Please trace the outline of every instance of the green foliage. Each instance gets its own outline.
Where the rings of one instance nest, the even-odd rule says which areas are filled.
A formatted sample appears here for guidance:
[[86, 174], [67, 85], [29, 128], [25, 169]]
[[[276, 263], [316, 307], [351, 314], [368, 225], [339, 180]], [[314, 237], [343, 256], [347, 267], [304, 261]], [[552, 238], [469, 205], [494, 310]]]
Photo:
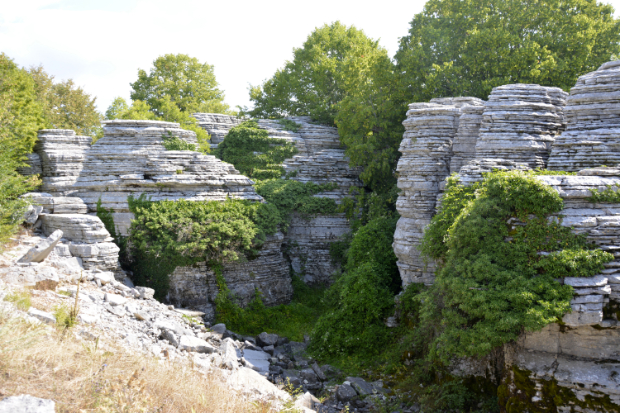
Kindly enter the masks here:
[[7, 153], [8, 156], [16, 161], [22, 160], [23, 156], [31, 152], [37, 139], [37, 131], [45, 127], [44, 111], [37, 97], [37, 91], [36, 84], [28, 72], [20, 68], [8, 57], [0, 52], [0, 142], [2, 153]]
[[63, 302], [54, 306], [53, 310], [53, 314], [56, 320], [57, 327], [64, 328], [70, 328], [77, 324], [77, 312], [66, 304]]
[[573, 86], [580, 75], [595, 70], [620, 50], [620, 20], [614, 19], [612, 6], [592, 0], [551, 0], [528, 2], [527, 6], [513, 0], [501, 0], [483, 3], [472, 0], [429, 0], [422, 12], [414, 16], [408, 35], [403, 37], [395, 57], [401, 76], [401, 87], [411, 102], [426, 101], [433, 97], [474, 96], [485, 99], [494, 86], [515, 83], [533, 83], [549, 86], [558, 86], [567, 91]]
[[270, 307], [266, 307], [262, 301], [260, 292], [256, 289], [254, 298], [244, 309], [236, 304], [236, 299], [227, 287], [223, 278], [217, 274], [216, 279], [219, 288], [219, 292], [216, 300], [217, 322], [225, 323], [227, 327], [241, 334], [256, 335], [264, 331], [280, 335], [296, 341], [303, 341], [305, 335], [311, 331], [318, 317], [326, 311], [325, 305], [321, 298], [325, 290], [321, 287], [308, 287], [297, 275], [293, 274], [292, 281], [294, 292], [293, 299], [289, 304]]
[[588, 198], [588, 201], [594, 203], [620, 203], [620, 192], [618, 192], [620, 185], [615, 185], [615, 189], [609, 184], [604, 191], [600, 191], [596, 189], [591, 189], [592, 196]]
[[184, 150], [195, 151], [196, 149], [195, 145], [187, 142], [183, 140], [176, 136], [173, 136], [169, 131], [167, 135], [162, 135], [163, 145], [167, 151]]
[[30, 68], [29, 72], [36, 84], [37, 98], [43, 110], [47, 128], [60, 129], [71, 129], [80, 135], [96, 136], [101, 129], [100, 123], [102, 118], [96, 107], [96, 98], [92, 97], [70, 79], [54, 83], [54, 77], [45, 72], [42, 66]]
[[430, 358], [438, 357], [446, 365], [452, 357], [481, 356], [514, 339], [524, 330], [535, 331], [560, 318], [571, 309], [572, 287], [558, 284], [554, 278], [576, 276], [593, 276], [602, 269], [604, 263], [614, 259], [609, 253], [594, 249], [586, 241], [584, 235], [576, 235], [556, 220], [546, 218], [563, 210], [563, 202], [557, 192], [537, 179], [531, 171], [491, 172], [475, 190], [460, 187], [455, 179], [450, 179], [440, 212], [433, 219], [423, 240], [422, 251], [429, 256], [440, 260], [443, 264], [438, 272], [434, 285], [424, 293], [421, 314], [422, 325], [441, 326], [434, 335], [430, 349]]
[[314, 195], [337, 188], [337, 184], [317, 184], [310, 182], [303, 183], [298, 181], [279, 179], [271, 179], [273, 180], [260, 181], [255, 185], [257, 193], [276, 208], [280, 218], [279, 220], [282, 226], [282, 230], [286, 231], [288, 227], [291, 212], [298, 212], [304, 216], [313, 216], [319, 214], [332, 214], [337, 212], [338, 207], [333, 199], [329, 198], [314, 197]]
[[353, 354], [364, 357], [375, 355], [383, 351], [388, 343], [394, 338], [394, 334], [385, 326], [384, 321], [394, 308], [394, 295], [400, 288], [400, 279], [392, 246], [396, 222], [395, 218], [378, 217], [359, 229], [354, 235], [347, 253], [347, 261], [344, 272], [327, 291], [324, 299], [329, 309], [319, 319], [312, 333], [311, 349], [315, 354], [325, 357], [342, 357]]
[[298, 132], [301, 126], [301, 125], [289, 119], [279, 119], [278, 122], [280, 124], [285, 128], [283, 129], [294, 132]]
[[284, 139], [270, 139], [267, 131], [259, 128], [256, 121], [246, 121], [230, 130], [223, 141], [217, 147], [217, 156], [224, 161], [232, 164], [243, 174], [253, 179], [260, 180], [280, 178], [284, 173], [282, 163], [285, 159], [290, 158], [298, 152], [293, 143], [288, 142]]
[[158, 300], [166, 296], [169, 286], [169, 276], [177, 266], [188, 266], [204, 261], [214, 268], [228, 262], [237, 261], [256, 254], [256, 249], [262, 246], [266, 235], [275, 233], [277, 229], [278, 216], [273, 206], [259, 203], [229, 199], [225, 202], [196, 202], [183, 200], [151, 202], [143, 195], [138, 198], [130, 196], [129, 201], [130, 209], [136, 215], [131, 225], [129, 241], [134, 281], [155, 289]]
[[199, 112], [218, 113], [229, 113], [229, 106], [224, 103], [224, 94], [218, 87], [214, 72], [214, 67], [206, 63], [201, 63], [196, 59], [184, 54], [167, 54], [154, 60], [153, 65], [148, 74], [143, 70], [138, 70], [138, 79], [132, 85], [131, 99], [146, 102], [157, 117], [165, 117], [167, 110], [162, 106], [167, 96], [179, 110], [188, 114]]
[[[209, 142], [210, 137], [205, 130], [198, 126], [197, 120], [189, 113], [181, 110], [172, 100], [170, 96], [165, 96], [158, 101], [157, 106], [158, 110], [156, 111], [144, 101], [138, 100], [133, 101], [131, 106], [128, 106], [124, 99], [119, 97], [114, 100], [111, 106], [106, 110], [106, 119], [151, 120], [158, 120], [179, 123], [180, 127], [186, 130], [193, 131], [196, 135], [200, 152], [209, 153], [210, 149]], [[185, 150], [195, 150], [192, 145], [191, 149], [182, 149]]]
[[14, 291], [8, 294], [4, 297], [4, 301], [10, 302], [14, 304], [19, 310], [24, 311], [28, 311], [31, 306], [31, 293], [27, 290], [22, 290], [20, 291]]
[[[129, 266], [128, 249], [127, 240], [128, 242], [128, 237], [122, 236], [117, 230], [117, 228], [114, 222], [113, 214], [116, 212], [111, 208], [108, 210], [102, 207], [102, 202], [100, 197], [96, 204], [96, 214], [100, 219], [111, 236], [114, 240], [115, 244], [120, 248], [119, 255], [119, 260], [122, 266]], [[140, 199], [144, 200], [144, 193]]]
[[386, 57], [387, 52], [379, 47], [377, 42], [370, 39], [360, 30], [337, 22], [315, 29], [310, 35], [302, 47], [293, 50], [293, 60], [286, 63], [283, 69], [278, 70], [271, 79], [264, 82], [262, 86], [251, 87], [250, 99], [254, 104], [254, 109], [249, 112], [251, 116], [262, 118], [278, 118], [287, 116], [308, 115], [314, 120], [324, 124], [333, 125], [337, 110], [335, 106], [347, 94], [347, 87], [352, 87], [345, 77], [345, 69], [352, 60], [375, 58], [369, 52], [379, 48]]

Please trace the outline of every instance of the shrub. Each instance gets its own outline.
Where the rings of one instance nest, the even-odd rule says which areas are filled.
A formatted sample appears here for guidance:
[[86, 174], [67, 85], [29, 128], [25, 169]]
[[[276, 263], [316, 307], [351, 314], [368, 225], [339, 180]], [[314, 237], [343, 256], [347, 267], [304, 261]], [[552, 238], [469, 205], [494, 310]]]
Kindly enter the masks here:
[[223, 141], [218, 145], [217, 156], [224, 161], [233, 164], [242, 174], [254, 179], [260, 180], [280, 178], [284, 173], [282, 162], [296, 154], [297, 150], [294, 144], [283, 139], [269, 138], [267, 131], [259, 128], [257, 121], [246, 121], [230, 130]]
[[4, 301], [10, 302], [14, 303], [17, 308], [22, 311], [28, 311], [31, 306], [31, 297], [30, 292], [26, 290], [16, 291], [10, 293], [5, 296]]
[[431, 358], [437, 357], [447, 364], [452, 357], [481, 356], [514, 339], [523, 331], [535, 331], [557, 320], [570, 310], [570, 303], [573, 293], [572, 287], [560, 284], [554, 278], [573, 276], [591, 276], [601, 271], [604, 263], [613, 260], [612, 254], [598, 250], [586, 242], [585, 236], [574, 234], [557, 220], [549, 220], [548, 215], [560, 213], [564, 205], [557, 191], [539, 181], [532, 172], [512, 171], [488, 173], [483, 182], [475, 188], [462, 188], [455, 179], [450, 180], [439, 212], [433, 219], [424, 237], [421, 249], [427, 256], [443, 261], [433, 286], [423, 294], [423, 304], [421, 308], [421, 323], [438, 327], [430, 348]]

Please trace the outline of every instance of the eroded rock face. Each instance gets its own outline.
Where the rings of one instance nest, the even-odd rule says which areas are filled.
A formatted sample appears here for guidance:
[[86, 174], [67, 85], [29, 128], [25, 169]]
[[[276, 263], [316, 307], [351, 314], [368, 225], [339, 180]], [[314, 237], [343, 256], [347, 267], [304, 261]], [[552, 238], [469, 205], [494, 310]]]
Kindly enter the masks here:
[[557, 136], [564, 128], [564, 116], [563, 111], [566, 100], [567, 94], [559, 88], [551, 87], [545, 87], [533, 84], [511, 84], [494, 88], [484, 106], [483, 118], [476, 146], [476, 159], [498, 159], [527, 164], [531, 169], [540, 168], [546, 168], [551, 146]]
[[[49, 193], [29, 194], [32, 200], [43, 207], [41, 218], [43, 232], [47, 235], [57, 229], [63, 229], [65, 242], [56, 248], [58, 255], [79, 257], [86, 270], [96, 269], [114, 272], [118, 279], [125, 277], [118, 262], [119, 249], [99, 218], [93, 214], [100, 198], [103, 208], [114, 209], [115, 224], [121, 235], [126, 235], [133, 215], [129, 212], [127, 200], [129, 195], [147, 194], [153, 201], [183, 199], [198, 201], [224, 201], [227, 197], [258, 201], [263, 199], [254, 190], [252, 181], [238, 172], [233, 166], [212, 156], [190, 151], [167, 151], [163, 145], [163, 136], [175, 136], [189, 143], [197, 144], [195, 133], [180, 128], [176, 122], [117, 120], [104, 122], [104, 136], [93, 146], [83, 137], [76, 137], [73, 131], [43, 130], [39, 135], [41, 142], [36, 149], [42, 160], [44, 186]], [[284, 237], [280, 234], [270, 238], [256, 260], [224, 267], [224, 277], [230, 289], [241, 298], [242, 304], [246, 304], [254, 295], [256, 287], [261, 291], [266, 305], [289, 302], [292, 292], [288, 268], [280, 249]], [[195, 268], [179, 268], [173, 277], [170, 300], [203, 308], [217, 293], [214, 275], [203, 265]], [[204, 289], [210, 285], [204, 279], [212, 279], [211, 289]]]
[[437, 199], [440, 194], [440, 185], [450, 173], [450, 161], [452, 150], [452, 141], [457, 132], [460, 109], [453, 105], [444, 105], [436, 103], [415, 103], [410, 105], [404, 125], [406, 130], [399, 149], [402, 154], [397, 167], [399, 175], [398, 186], [401, 190], [397, 202], [397, 209], [401, 216], [398, 221], [393, 244], [403, 284], [407, 285], [413, 282], [424, 283], [433, 282], [434, 264], [425, 262], [417, 248], [420, 243], [425, 228], [434, 214]]
[[556, 140], [553, 146], [549, 162], [549, 169], [554, 170], [576, 171], [587, 168], [597, 167], [602, 165], [617, 166], [620, 162], [620, 61], [612, 61], [604, 64], [597, 70], [580, 77], [570, 92], [565, 110], [567, 122], [567, 128]]
[[[281, 249], [283, 238], [282, 233], [277, 233], [273, 236], [268, 237], [257, 258], [253, 260], [244, 262], [224, 265], [222, 276], [226, 281], [228, 287], [239, 300], [239, 304], [245, 306], [255, 297], [256, 289], [262, 293], [261, 298], [266, 306], [289, 303], [293, 292], [290, 280], [288, 265], [284, 259]], [[192, 267], [177, 267], [171, 276], [170, 287], [167, 299], [176, 306], [186, 308], [192, 308], [205, 312], [205, 319], [213, 319], [215, 315], [215, 299], [219, 291], [217, 286], [215, 273], [207, 267], [205, 263], [200, 263]]]
[[[359, 177], [361, 169], [351, 167], [340, 142], [337, 128], [312, 123], [309, 117], [290, 117], [299, 126], [297, 131], [288, 130], [279, 121], [261, 119], [257, 121], [259, 127], [267, 131], [270, 138], [281, 139], [293, 143], [298, 151], [297, 155], [283, 161], [283, 166], [290, 179], [302, 182], [312, 182], [317, 184], [336, 183], [338, 188], [315, 195], [333, 199], [339, 204], [345, 197], [350, 196], [349, 188], [362, 186]], [[333, 263], [329, 254], [329, 245], [350, 230], [349, 223], [344, 214], [333, 214], [328, 216], [306, 217], [294, 216], [285, 237], [284, 251], [287, 258], [295, 271], [300, 273], [306, 283], [330, 283], [337, 266]], [[228, 131], [242, 121], [236, 118], [212, 114], [194, 114], [203, 128], [214, 136], [218, 144], [222, 141]]]

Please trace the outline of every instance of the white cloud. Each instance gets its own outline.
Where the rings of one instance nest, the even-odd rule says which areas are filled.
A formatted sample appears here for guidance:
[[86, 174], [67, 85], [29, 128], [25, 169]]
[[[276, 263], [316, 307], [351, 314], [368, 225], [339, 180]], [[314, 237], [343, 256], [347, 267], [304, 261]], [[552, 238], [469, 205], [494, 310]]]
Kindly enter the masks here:
[[[298, 2], [270, 0], [260, 2], [245, 0], [226, 1], [182, 0], [173, 1], [153, 0], [0, 0], [0, 49], [22, 66], [42, 64], [46, 71], [59, 79], [71, 78], [88, 92], [98, 97], [98, 108], [104, 111], [116, 95], [129, 99], [130, 83], [136, 80], [138, 68], [148, 69], [155, 58], [166, 53], [185, 53], [215, 66], [215, 73], [230, 105], [249, 105], [247, 88], [249, 84], [259, 84], [292, 57], [292, 49], [300, 46], [315, 27], [338, 20], [348, 25], [352, 24], [380, 42], [393, 55], [398, 46], [398, 38], [406, 35], [413, 15], [422, 10], [424, 0], [343, 1], [333, 0], [317, 0], [310, 2]], [[614, 7], [620, 10], [620, 0], [613, 0]]]

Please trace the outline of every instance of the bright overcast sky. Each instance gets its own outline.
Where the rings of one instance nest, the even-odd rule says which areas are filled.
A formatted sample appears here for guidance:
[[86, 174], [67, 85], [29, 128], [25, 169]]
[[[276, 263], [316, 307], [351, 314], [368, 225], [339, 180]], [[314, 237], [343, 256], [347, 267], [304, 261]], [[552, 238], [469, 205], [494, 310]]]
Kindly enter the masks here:
[[[397, 0], [367, 1], [315, 0], [304, 2], [283, 1], [211, 0], [0, 0], [0, 50], [21, 66], [43, 65], [44, 69], [58, 80], [71, 78], [88, 93], [97, 97], [97, 106], [102, 113], [117, 95], [129, 100], [130, 82], [136, 81], [138, 68], [148, 70], [156, 57], [169, 53], [184, 53], [215, 66], [216, 77], [230, 107], [249, 105], [248, 85], [261, 83], [292, 58], [292, 49], [300, 46], [315, 27], [338, 20], [347, 25], [354, 25], [386, 48], [392, 56], [397, 49], [399, 37], [406, 36], [412, 17], [423, 9], [424, 0]], [[609, 0], [616, 10], [620, 10], [620, 0]]]

